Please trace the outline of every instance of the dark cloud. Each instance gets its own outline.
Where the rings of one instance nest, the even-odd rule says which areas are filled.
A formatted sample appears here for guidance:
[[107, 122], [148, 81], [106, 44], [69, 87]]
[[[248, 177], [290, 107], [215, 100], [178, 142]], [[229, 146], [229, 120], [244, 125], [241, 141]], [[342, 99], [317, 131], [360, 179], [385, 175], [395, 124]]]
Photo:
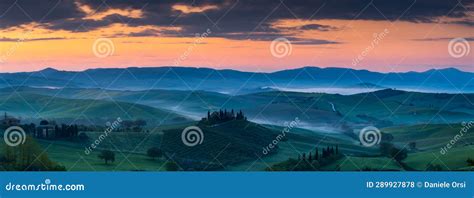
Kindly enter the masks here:
[[28, 39], [16, 38], [12, 38], [2, 37], [4, 38], [0, 38], [0, 42], [29, 42], [36, 41], [53, 40], [60, 40], [67, 39], [62, 37], [45, 38], [38, 38]]
[[81, 12], [75, 4], [74, 1], [50, 0], [2, 0], [0, 3], [0, 28], [4, 28], [26, 24], [34, 22], [39, 23], [45, 23], [54, 21], [58, 20], [69, 19], [76, 19], [84, 17], [84, 13]]
[[[61, 1], [45, 0], [40, 3], [36, 0], [20, 0], [15, 5], [13, 0], [3, 0], [0, 4], [0, 12], [10, 10], [0, 17], [0, 27], [9, 27], [28, 23], [32, 20], [25, 16], [24, 12], [29, 13], [35, 22], [42, 20], [42, 25], [53, 30], [88, 31], [118, 23], [126, 24], [133, 27], [147, 25], [162, 27], [180, 27], [182, 31], [175, 31], [161, 32], [161, 35], [182, 36], [192, 36], [197, 33], [205, 32], [209, 27], [213, 32], [210, 36], [234, 39], [270, 40], [280, 36], [293, 37], [283, 29], [275, 29], [271, 27], [271, 23], [284, 19], [329, 19], [388, 20], [392, 21], [397, 20], [413, 22], [437, 22], [438, 18], [444, 16], [457, 19], [455, 24], [472, 25], [472, 20], [466, 20], [467, 12], [473, 12], [474, 0], [363, 0], [289, 0], [285, 1], [263, 0], [254, 1], [248, 0], [206, 0], [202, 1], [144, 0], [110, 0], [106, 1], [96, 0], [76, 0], [79, 2], [90, 7], [100, 13], [112, 8], [123, 9], [143, 9], [143, 18], [136, 19], [116, 14], [108, 16], [98, 21], [84, 18], [85, 13], [81, 12], [73, 1]], [[171, 8], [177, 4], [199, 7], [209, 5], [217, 6], [219, 9], [212, 9], [202, 13], [182, 13]], [[302, 25], [296, 30], [337, 31], [337, 27], [315, 24]], [[135, 36], [156, 35], [156, 32], [144, 31], [136, 34]], [[56, 8], [48, 14], [49, 9], [56, 6]], [[318, 43], [321, 41], [315, 40], [307, 43]]]
[[340, 42], [318, 39], [314, 39], [308, 38], [310, 39], [296, 37], [288, 33], [281, 33], [277, 32], [271, 33], [262, 32], [259, 32], [255, 33], [218, 33], [215, 35], [210, 34], [210, 37], [223, 37], [229, 39], [238, 40], [242, 40], [265, 41], [271, 41], [281, 37], [284, 37], [289, 40], [292, 44], [299, 45], [315, 45], [336, 44], [340, 44]]
[[303, 30], [310, 30], [327, 31], [338, 30], [338, 28], [336, 27], [326, 25], [314, 24], [307, 24], [309, 25], [305, 25], [298, 27], [298, 29]]
[[304, 39], [292, 37], [289, 37], [286, 39], [290, 40], [291, 43], [297, 45], [318, 45], [335, 44], [341, 44], [341, 42], [331, 41], [327, 40], [315, 39]]
[[[415, 39], [412, 40], [416, 41], [449, 41], [457, 38], [449, 37], [439, 37], [437, 38], [431, 38]], [[474, 41], [474, 37], [469, 37], [467, 38], [463, 38], [467, 41]]]
[[85, 32], [98, 29], [98, 28], [110, 26], [110, 25], [118, 23], [122, 23], [126, 24], [125, 20], [126, 21], [129, 21], [133, 19], [126, 16], [122, 16], [118, 14], [112, 14], [107, 16], [100, 20], [86, 19], [79, 18], [75, 19], [64, 19], [51, 22], [43, 24], [43, 25], [49, 29], [56, 30], [66, 30], [74, 32]]
[[153, 29], [147, 29], [139, 32], [133, 33], [131, 33], [127, 36], [136, 37], [143, 37], [154, 36], [158, 36], [160, 35], [160, 31]]
[[[458, 0], [399, 0], [395, 1], [381, 0], [293, 0], [282, 1], [266, 0], [253, 1], [249, 0], [216, 0], [194, 1], [155, 1], [137, 0], [132, 3], [122, 0], [120, 1], [107, 1], [108, 6], [121, 9], [132, 8], [138, 9], [143, 8], [145, 15], [144, 19], [134, 20], [130, 25], [134, 26], [146, 25], [167, 26], [172, 25], [182, 27], [181, 36], [189, 36], [205, 30], [210, 27], [214, 27], [215, 37], [219, 34], [228, 38], [240, 37], [242, 34], [251, 39], [261, 40], [261, 34], [281, 34], [281, 30], [275, 30], [270, 27], [271, 23], [283, 19], [353, 19], [376, 20], [398, 20], [414, 22], [435, 22], [441, 15], [456, 18], [466, 17], [467, 9], [474, 5], [474, 0], [467, 0], [461, 1], [463, 6], [458, 5]], [[178, 3], [193, 6], [216, 5], [219, 9], [207, 11], [203, 13], [184, 14], [179, 11], [172, 10], [172, 6]], [[302, 28], [310, 28], [314, 30], [327, 31], [334, 30], [334, 27], [313, 24]], [[88, 0], [83, 2], [92, 6], [101, 6], [101, 1]]]
[[465, 19], [467, 20], [460, 20], [452, 22], [452, 23], [457, 24], [469, 26], [474, 26], [474, 19], [469, 20]]

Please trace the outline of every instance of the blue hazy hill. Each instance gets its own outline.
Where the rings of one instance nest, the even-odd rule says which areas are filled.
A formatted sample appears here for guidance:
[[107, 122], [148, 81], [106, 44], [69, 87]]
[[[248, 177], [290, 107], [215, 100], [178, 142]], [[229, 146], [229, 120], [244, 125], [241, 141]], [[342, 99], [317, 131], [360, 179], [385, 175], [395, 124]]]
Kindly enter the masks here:
[[357, 85], [375, 85], [379, 87], [416, 90], [430, 90], [436, 92], [474, 92], [474, 86], [474, 73], [466, 72], [454, 68], [440, 69], [434, 69], [423, 72], [416, 72], [384, 73], [344, 68], [331, 68], [305, 67], [268, 73], [258, 72], [248, 72], [233, 70], [219, 70], [208, 68], [180, 67], [149, 67], [145, 68], [131, 67], [129, 68], [92, 69], [81, 71], [61, 71], [51, 68], [33, 72], [5, 73], [0, 73], [0, 87], [18, 86], [96, 88], [130, 90], [164, 89], [185, 90], [202, 90], [234, 94], [257, 92], [266, 87], [301, 88], [328, 87], [351, 87]]

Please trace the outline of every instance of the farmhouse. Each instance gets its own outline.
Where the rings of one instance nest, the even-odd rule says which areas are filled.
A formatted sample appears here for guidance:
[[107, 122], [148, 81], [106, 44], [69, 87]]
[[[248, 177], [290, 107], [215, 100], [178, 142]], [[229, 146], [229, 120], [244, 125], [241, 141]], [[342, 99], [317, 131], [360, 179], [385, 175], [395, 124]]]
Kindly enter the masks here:
[[9, 117], [5, 111], [2, 121], [1, 119], [0, 121], [0, 125], [5, 126], [3, 127], [16, 126], [20, 124], [20, 119], [15, 118], [13, 117]]

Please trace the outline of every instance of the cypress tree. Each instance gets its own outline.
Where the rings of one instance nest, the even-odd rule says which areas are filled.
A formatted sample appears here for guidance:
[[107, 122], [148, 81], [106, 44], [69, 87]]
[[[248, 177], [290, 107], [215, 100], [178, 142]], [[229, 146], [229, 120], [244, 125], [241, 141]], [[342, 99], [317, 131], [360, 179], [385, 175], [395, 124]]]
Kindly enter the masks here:
[[316, 148], [315, 155], [314, 154], [314, 159], [316, 160], [320, 159], [319, 158], [318, 154], [319, 156], [318, 148]]

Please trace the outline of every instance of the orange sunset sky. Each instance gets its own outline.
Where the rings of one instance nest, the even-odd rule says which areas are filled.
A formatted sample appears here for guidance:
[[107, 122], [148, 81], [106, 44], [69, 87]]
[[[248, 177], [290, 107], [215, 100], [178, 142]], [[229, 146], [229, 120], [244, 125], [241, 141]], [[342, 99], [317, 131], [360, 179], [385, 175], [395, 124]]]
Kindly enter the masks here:
[[[395, 5], [386, 1], [343, 0], [338, 3], [334, 1], [253, 1], [162, 1], [92, 1], [86, 0], [66, 1], [44, 0], [41, 5], [32, 0], [16, 1], [5, 0], [0, 3], [0, 72], [36, 71], [49, 67], [64, 70], [82, 70], [93, 68], [167, 66], [185, 66], [233, 69], [248, 71], [272, 71], [305, 66], [332, 67], [346, 67], [384, 72], [399, 71], [422, 71], [434, 68], [454, 67], [467, 71], [474, 71], [474, 45], [474, 1], [401, 0]], [[289, 52], [278, 58], [272, 52], [272, 42], [279, 38], [287, 39], [290, 43], [283, 43]], [[100, 58], [94, 52], [95, 42], [101, 38], [108, 39], [112, 43], [107, 43], [110, 54]], [[450, 52], [450, 42], [459, 37], [465, 42], [458, 43], [462, 54], [456, 58]], [[362, 57], [356, 65], [353, 60], [358, 57]], [[210, 32], [201, 38], [195, 35]]]

